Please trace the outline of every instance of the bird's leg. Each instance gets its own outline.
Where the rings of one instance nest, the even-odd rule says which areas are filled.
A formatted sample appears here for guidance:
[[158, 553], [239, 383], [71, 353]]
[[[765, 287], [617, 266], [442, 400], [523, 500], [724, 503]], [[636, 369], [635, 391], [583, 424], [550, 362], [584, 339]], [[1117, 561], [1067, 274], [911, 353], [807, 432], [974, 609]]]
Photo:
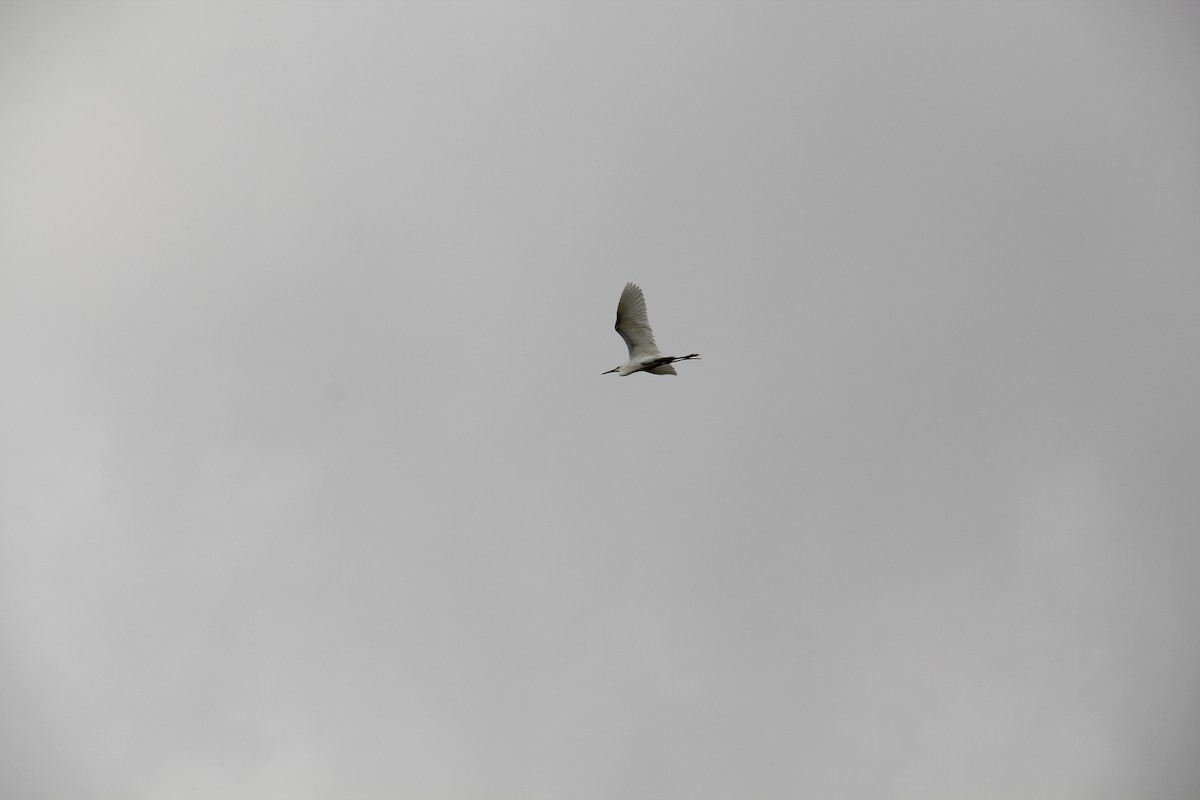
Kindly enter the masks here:
[[690, 355], [679, 357], [664, 356], [646, 364], [641, 369], [647, 371], [679, 361], [695, 359], [700, 358], [699, 354], [690, 354]]

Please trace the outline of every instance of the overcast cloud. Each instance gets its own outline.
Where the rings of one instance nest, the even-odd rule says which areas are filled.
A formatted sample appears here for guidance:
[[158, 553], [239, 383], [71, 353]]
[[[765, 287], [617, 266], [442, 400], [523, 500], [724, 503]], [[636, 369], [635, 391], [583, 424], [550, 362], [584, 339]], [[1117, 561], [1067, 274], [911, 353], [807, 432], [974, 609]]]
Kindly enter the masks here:
[[[6, 2], [0, 14], [0, 796], [17, 799], [376, 798], [526, 800], [880, 798], [1192, 799], [1200, 790], [1200, 581], [1200, 374], [1200, 7], [1191, 3], [181, 3]], [[668, 377], [599, 375], [627, 356], [611, 324], [624, 282], [640, 283], [663, 351], [704, 355]]]

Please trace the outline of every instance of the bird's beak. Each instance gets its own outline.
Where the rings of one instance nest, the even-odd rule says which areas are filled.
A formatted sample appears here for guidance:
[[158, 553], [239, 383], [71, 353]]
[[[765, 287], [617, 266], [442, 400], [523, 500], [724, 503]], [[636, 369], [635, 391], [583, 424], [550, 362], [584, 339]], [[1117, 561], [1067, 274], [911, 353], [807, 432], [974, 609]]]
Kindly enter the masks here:
[[604, 374], [608, 374], [616, 372], [619, 370], [619, 366], [618, 368], [614, 368], [608, 371], [601, 373], [602, 375]]

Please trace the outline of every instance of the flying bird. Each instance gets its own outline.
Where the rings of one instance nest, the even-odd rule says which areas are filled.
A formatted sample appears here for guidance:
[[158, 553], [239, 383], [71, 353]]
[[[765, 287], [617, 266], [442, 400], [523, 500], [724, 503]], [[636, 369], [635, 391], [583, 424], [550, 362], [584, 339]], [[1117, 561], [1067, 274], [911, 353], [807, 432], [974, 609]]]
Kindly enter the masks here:
[[627, 344], [629, 357], [627, 362], [603, 373], [608, 374], [616, 372], [622, 377], [638, 372], [647, 372], [658, 375], [677, 375], [673, 362], [700, 358], [698, 354], [694, 353], [686, 356], [678, 357], [660, 355], [649, 322], [644, 297], [641, 289], [633, 283], [627, 283], [620, 298], [617, 311], [615, 330]]

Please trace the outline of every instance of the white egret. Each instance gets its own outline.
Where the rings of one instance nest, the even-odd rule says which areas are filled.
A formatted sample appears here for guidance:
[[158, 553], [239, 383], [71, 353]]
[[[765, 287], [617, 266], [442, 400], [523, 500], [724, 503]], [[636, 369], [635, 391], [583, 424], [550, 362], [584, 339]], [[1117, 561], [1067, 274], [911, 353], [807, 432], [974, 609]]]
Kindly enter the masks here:
[[674, 362], [699, 358], [699, 354], [694, 353], [683, 357], [664, 356], [659, 353], [648, 319], [644, 297], [641, 288], [628, 282], [619, 300], [615, 329], [627, 344], [629, 357], [627, 362], [602, 374], [616, 372], [621, 376], [627, 376], [636, 372], [647, 372], [658, 375], [677, 375], [676, 370], [671, 366]]

